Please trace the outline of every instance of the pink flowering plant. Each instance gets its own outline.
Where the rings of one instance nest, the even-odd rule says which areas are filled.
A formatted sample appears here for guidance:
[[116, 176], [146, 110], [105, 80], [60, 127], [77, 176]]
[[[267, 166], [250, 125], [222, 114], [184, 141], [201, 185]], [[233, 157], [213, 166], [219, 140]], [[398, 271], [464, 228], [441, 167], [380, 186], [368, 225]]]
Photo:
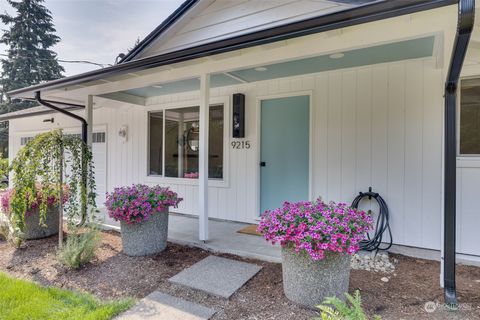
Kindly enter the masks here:
[[257, 231], [263, 234], [264, 238], [274, 244], [279, 242], [282, 247], [291, 246], [299, 253], [302, 249], [314, 260], [323, 260], [326, 252], [353, 254], [359, 250], [359, 243], [365, 238], [365, 234], [372, 228], [373, 220], [371, 216], [365, 212], [354, 209], [343, 203], [330, 202], [328, 204], [319, 199], [315, 201], [291, 203], [285, 202], [281, 208], [266, 211], [262, 216]]
[[115, 188], [113, 192], [107, 194], [105, 203], [109, 216], [117, 221], [123, 221], [128, 224], [140, 223], [149, 219], [152, 215], [165, 210], [171, 207], [177, 207], [182, 198], [179, 198], [177, 194], [168, 188], [163, 188], [157, 185], [152, 187], [146, 185], [138, 184], [126, 187]]
[[[58, 195], [53, 193], [45, 195], [42, 193], [42, 189], [41, 184], [36, 183], [36, 188], [35, 195], [31, 196], [27, 191], [25, 197], [27, 200], [27, 210], [23, 213], [27, 216], [35, 213], [37, 209], [39, 209], [43, 202], [46, 200], [47, 207], [51, 207], [56, 206], [60, 203]], [[10, 214], [11, 210], [11, 206], [12, 198], [15, 192], [15, 189], [7, 189], [0, 197], [1, 206], [4, 213]], [[70, 195], [68, 186], [65, 185], [63, 189], [62, 198], [62, 204], [67, 203]]]

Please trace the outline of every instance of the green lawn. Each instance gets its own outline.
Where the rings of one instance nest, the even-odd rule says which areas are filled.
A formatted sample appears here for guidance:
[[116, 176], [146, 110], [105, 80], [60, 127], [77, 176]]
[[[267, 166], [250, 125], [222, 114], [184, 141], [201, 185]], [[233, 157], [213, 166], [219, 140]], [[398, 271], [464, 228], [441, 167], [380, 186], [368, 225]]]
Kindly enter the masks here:
[[11, 320], [40, 319], [44, 320], [51, 319], [59, 320], [64, 319], [86, 320], [109, 319], [132, 306], [134, 300], [125, 300], [109, 302], [102, 302], [91, 295], [85, 294], [81, 294], [66, 290], [55, 288], [45, 288], [31, 282], [15, 279], [0, 272], [0, 320]]

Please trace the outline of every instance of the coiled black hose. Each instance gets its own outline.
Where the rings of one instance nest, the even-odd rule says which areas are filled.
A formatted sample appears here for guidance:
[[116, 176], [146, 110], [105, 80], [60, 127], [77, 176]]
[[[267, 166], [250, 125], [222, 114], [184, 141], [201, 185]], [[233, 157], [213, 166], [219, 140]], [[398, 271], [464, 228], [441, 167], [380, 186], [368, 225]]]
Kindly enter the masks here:
[[[389, 212], [388, 207], [385, 201], [378, 193], [372, 192], [372, 188], [370, 187], [368, 192], [360, 192], [358, 196], [353, 200], [351, 207], [357, 209], [360, 201], [366, 197], [370, 199], [375, 199], [379, 206], [380, 210], [376, 222], [374, 235], [371, 238], [370, 234], [367, 234], [367, 240], [360, 241], [360, 247], [362, 250], [371, 251], [387, 250], [392, 247], [393, 242], [391, 229], [389, 223]], [[385, 232], [387, 232], [389, 237], [389, 242], [385, 245], [382, 246], [382, 242], [383, 238]]]

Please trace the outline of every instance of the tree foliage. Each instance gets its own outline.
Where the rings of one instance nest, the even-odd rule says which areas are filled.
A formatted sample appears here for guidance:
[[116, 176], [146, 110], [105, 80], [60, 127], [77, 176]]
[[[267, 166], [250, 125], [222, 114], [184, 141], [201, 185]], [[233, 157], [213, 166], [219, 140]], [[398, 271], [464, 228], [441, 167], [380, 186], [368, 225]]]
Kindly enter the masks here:
[[[44, 0], [6, 0], [17, 13], [13, 16], [6, 13], [0, 15], [0, 19], [9, 29], [3, 30], [3, 34], [0, 38], [0, 43], [7, 45], [7, 58], [1, 60], [2, 68], [0, 83], [3, 93], [43, 82], [60, 78], [65, 69], [57, 62], [57, 55], [52, 49], [61, 39], [55, 34], [56, 30], [53, 24], [51, 13], [43, 4]], [[2, 106], [1, 113], [19, 110], [32, 106], [32, 102], [16, 100], [11, 100], [7, 97]]]

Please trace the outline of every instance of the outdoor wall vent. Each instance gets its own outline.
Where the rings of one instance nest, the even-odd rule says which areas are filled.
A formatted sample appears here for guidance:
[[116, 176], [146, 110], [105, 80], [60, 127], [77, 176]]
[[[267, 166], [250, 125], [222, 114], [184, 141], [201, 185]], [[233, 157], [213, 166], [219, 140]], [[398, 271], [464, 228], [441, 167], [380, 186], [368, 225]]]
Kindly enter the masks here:
[[232, 138], [245, 138], [245, 95], [240, 93], [235, 93], [237, 94], [233, 94], [233, 108]]

